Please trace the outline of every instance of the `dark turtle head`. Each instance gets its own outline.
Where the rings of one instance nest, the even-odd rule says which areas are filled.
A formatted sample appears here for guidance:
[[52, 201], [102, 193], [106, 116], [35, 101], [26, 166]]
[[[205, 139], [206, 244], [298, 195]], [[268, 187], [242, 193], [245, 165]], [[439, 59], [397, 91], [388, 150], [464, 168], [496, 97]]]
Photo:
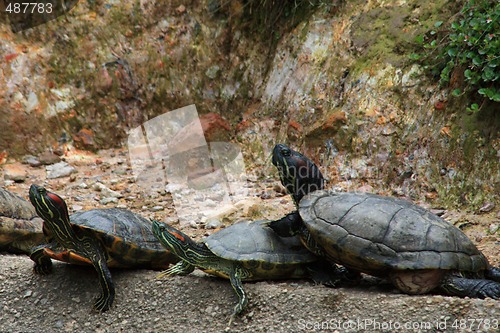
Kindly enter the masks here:
[[297, 206], [303, 196], [311, 192], [325, 188], [324, 187], [324, 179], [318, 167], [313, 162], [303, 155], [291, 149], [284, 144], [277, 144], [273, 150], [272, 162], [278, 169], [282, 185], [286, 188], [288, 192], [292, 197]]
[[197, 264], [192, 261], [198, 257], [198, 249], [200, 245], [192, 240], [190, 237], [178, 230], [162, 222], [154, 220], [152, 222], [152, 229], [153, 233], [163, 246], [174, 254], [181, 259], [187, 261], [195, 266]]
[[58, 195], [48, 191], [43, 187], [32, 184], [29, 191], [29, 197], [37, 213], [44, 221], [44, 223], [48, 228], [61, 243], [64, 244], [66, 240], [70, 240], [74, 239], [74, 234], [70, 222], [67, 206], [63, 199]]

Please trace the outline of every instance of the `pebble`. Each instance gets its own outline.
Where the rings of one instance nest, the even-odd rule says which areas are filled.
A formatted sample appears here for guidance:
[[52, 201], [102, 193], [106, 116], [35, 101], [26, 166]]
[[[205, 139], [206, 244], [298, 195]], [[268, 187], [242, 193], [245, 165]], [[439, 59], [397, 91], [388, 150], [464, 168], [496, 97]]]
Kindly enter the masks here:
[[4, 186], [7, 187], [14, 185], [15, 182], [12, 180], [5, 180], [4, 182]]
[[73, 212], [74, 211], [79, 211], [83, 209], [83, 206], [79, 205], [72, 205]]
[[24, 294], [23, 297], [26, 298], [31, 297], [33, 293], [31, 290], [27, 290]]
[[24, 182], [27, 177], [27, 172], [25, 169], [18, 165], [13, 164], [11, 165], [5, 165], [4, 168], [4, 179], [7, 180], [11, 180], [15, 182]]
[[444, 209], [430, 209], [431, 212], [436, 215], [442, 217], [446, 212], [446, 210]]
[[216, 229], [221, 227], [222, 223], [220, 220], [220, 219], [212, 217], [212, 218], [207, 219], [205, 226], [205, 229]]
[[500, 226], [499, 224], [496, 224], [494, 223], [489, 226], [489, 232], [492, 234], [494, 234], [499, 230]]
[[213, 79], [215, 79], [217, 76], [220, 70], [220, 67], [217, 65], [216, 65], [209, 67], [205, 72], [205, 74], [208, 78]]
[[269, 199], [273, 198], [272, 197], [272, 196], [271, 192], [267, 191], [265, 191], [261, 193], [260, 198], [264, 200]]
[[208, 199], [205, 202], [205, 206], [208, 207], [215, 207], [217, 206], [216, 202], [212, 201], [214, 200]]
[[49, 165], [46, 166], [47, 176], [48, 179], [52, 179], [65, 177], [70, 175], [78, 171], [72, 166], [65, 162], [60, 162], [55, 164]]
[[482, 213], [490, 212], [491, 211], [495, 208], [495, 204], [493, 202], [489, 202], [487, 203], [480, 208], [479, 211]]
[[154, 212], [160, 211], [164, 209], [164, 207], [159, 205], [152, 207], [150, 210]]
[[101, 198], [100, 202], [102, 205], [106, 205], [110, 203], [118, 203], [118, 199], [115, 197], [107, 197], [102, 199]]
[[102, 192], [102, 193], [108, 197], [121, 198], [124, 196], [120, 193], [116, 191], [110, 189], [103, 184], [98, 182], [93, 185], [94, 190]]
[[33, 167], [38, 167], [42, 165], [42, 164], [38, 158], [34, 156], [30, 155], [25, 155], [22, 159], [22, 163], [27, 164]]
[[61, 158], [57, 155], [51, 152], [49, 152], [47, 151], [39, 156], [38, 159], [42, 165], [49, 165], [54, 164], [60, 162]]

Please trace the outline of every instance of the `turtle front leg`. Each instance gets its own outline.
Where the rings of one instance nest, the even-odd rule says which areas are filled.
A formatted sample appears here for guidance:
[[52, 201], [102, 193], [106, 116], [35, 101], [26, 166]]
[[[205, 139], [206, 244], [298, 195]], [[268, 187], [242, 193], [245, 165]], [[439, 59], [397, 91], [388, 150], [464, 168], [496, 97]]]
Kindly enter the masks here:
[[458, 276], [452, 275], [448, 275], [441, 284], [441, 287], [447, 294], [456, 296], [465, 297], [478, 298], [483, 299], [487, 297], [495, 299], [500, 299], [500, 283], [491, 280], [483, 279], [471, 279], [465, 278]]
[[303, 222], [300, 216], [298, 211], [294, 211], [279, 219], [268, 223], [269, 227], [277, 234], [281, 237], [291, 237], [300, 233], [303, 225]]
[[231, 285], [233, 289], [237, 295], [239, 300], [236, 306], [235, 306], [229, 322], [228, 326], [230, 326], [234, 318], [243, 311], [246, 307], [248, 303], [248, 299], [242, 285], [242, 280], [248, 275], [244, 269], [240, 267], [235, 267], [229, 276]]
[[186, 261], [181, 260], [178, 263], [171, 267], [166, 270], [162, 271], [161, 273], [156, 276], [156, 279], [161, 279], [167, 277], [169, 277], [175, 275], [187, 275], [193, 272], [195, 268], [196, 267], [190, 264]]
[[360, 273], [346, 268], [343, 266], [339, 266], [326, 260], [326, 259], [321, 258], [317, 261], [309, 264], [306, 267], [309, 273], [311, 279], [316, 283], [331, 287], [339, 287], [345, 285], [354, 285], [358, 283], [361, 279]]
[[107, 262], [105, 258], [101, 258], [93, 262], [93, 265], [97, 272], [99, 284], [101, 289], [101, 293], [94, 303], [93, 308], [99, 312], [103, 312], [109, 310], [114, 301], [115, 293], [115, 289], [114, 284], [112, 280], [111, 274], [107, 265]]
[[44, 250], [50, 245], [45, 244], [34, 247], [30, 255], [30, 259], [34, 261], [34, 265], [33, 269], [36, 274], [45, 275], [51, 273], [52, 269], [52, 262], [49, 256], [46, 255]]

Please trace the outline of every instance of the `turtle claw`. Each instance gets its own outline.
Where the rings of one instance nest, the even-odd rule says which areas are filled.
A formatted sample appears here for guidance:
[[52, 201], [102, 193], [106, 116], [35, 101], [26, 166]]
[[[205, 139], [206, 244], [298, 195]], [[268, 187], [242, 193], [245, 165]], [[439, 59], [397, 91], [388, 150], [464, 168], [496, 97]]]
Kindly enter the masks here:
[[163, 271], [156, 276], [156, 279], [161, 279], [175, 275], [187, 275], [194, 271], [195, 267], [188, 263], [188, 262], [180, 260], [177, 264]]
[[94, 303], [93, 308], [93, 310], [99, 313], [105, 312], [105, 311], [109, 310], [113, 302], [113, 299], [108, 298], [110, 297], [105, 297], [104, 295], [100, 295], [96, 300]]
[[231, 326], [233, 321], [243, 310], [244, 305], [238, 303], [234, 308], [233, 312], [230, 317], [230, 319], [228, 323], [228, 327], [230, 327]]
[[169, 272], [168, 268], [167, 270], [165, 270], [156, 275], [156, 279], [159, 280], [160, 280], [171, 277], [173, 275]]
[[40, 264], [36, 264], [33, 266], [33, 270], [35, 274], [42, 275], [47, 275], [51, 273], [52, 271], [52, 264], [49, 260], [49, 263]]
[[236, 315], [234, 312], [230, 317], [227, 327], [229, 327], [227, 328], [231, 327], [232, 323], [236, 316]]
[[30, 259], [34, 261], [34, 264], [33, 269], [34, 273], [41, 275], [46, 275], [52, 272], [52, 262], [50, 258], [44, 254], [44, 250], [47, 245], [41, 245], [33, 249], [32, 253], [30, 255]]

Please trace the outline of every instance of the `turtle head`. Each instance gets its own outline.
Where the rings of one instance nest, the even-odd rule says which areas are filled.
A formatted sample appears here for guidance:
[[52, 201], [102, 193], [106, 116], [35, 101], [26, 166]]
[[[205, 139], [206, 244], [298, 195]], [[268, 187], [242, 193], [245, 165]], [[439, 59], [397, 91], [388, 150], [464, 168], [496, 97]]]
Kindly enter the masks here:
[[51, 222], [62, 220], [69, 221], [69, 216], [67, 206], [64, 200], [58, 195], [54, 193], [47, 191], [44, 187], [32, 184], [29, 190], [29, 197], [31, 202], [35, 208], [37, 213], [43, 220]]
[[163, 246], [181, 259], [188, 261], [191, 256], [190, 253], [194, 253], [199, 248], [199, 244], [193, 241], [190, 237], [178, 230], [162, 222], [154, 220], [152, 222], [152, 229], [153, 233]]
[[29, 190], [29, 198], [37, 213], [44, 221], [44, 226], [48, 226], [49, 231], [54, 233], [57, 238], [61, 241], [65, 239], [72, 239], [74, 235], [71, 227], [68, 210], [66, 203], [60, 196], [54, 193], [47, 191], [44, 187], [32, 184]]
[[325, 188], [324, 187], [324, 179], [318, 167], [309, 159], [298, 152], [291, 149], [286, 144], [277, 144], [273, 150], [272, 163], [277, 167], [282, 185], [286, 188], [287, 192], [291, 195], [296, 205], [299, 203], [303, 196], [311, 192]]

